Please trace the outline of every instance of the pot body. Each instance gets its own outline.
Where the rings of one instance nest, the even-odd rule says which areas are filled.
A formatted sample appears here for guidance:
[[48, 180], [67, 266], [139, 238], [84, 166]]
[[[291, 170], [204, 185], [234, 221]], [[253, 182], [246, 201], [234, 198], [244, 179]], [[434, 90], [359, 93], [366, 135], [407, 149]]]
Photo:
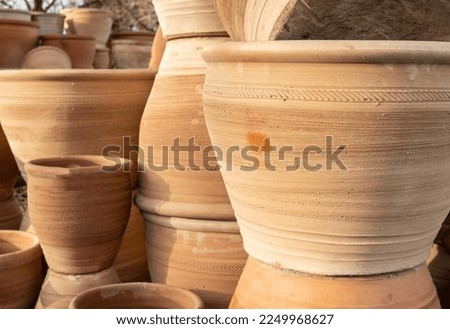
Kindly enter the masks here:
[[77, 69], [89, 69], [93, 67], [95, 57], [96, 49], [95, 39], [91, 36], [79, 35], [45, 35], [41, 37], [43, 47], [44, 46], [51, 46], [59, 48], [65, 51], [69, 56], [71, 60], [72, 68]]

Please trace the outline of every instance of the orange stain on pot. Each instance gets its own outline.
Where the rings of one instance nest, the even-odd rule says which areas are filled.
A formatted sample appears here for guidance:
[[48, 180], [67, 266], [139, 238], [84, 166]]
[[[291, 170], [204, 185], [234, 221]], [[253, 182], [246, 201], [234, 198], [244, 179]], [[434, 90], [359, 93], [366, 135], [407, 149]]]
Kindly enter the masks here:
[[246, 135], [246, 140], [249, 145], [258, 147], [258, 152], [262, 151], [266, 152], [271, 150], [270, 140], [267, 134], [260, 132], [248, 132]]

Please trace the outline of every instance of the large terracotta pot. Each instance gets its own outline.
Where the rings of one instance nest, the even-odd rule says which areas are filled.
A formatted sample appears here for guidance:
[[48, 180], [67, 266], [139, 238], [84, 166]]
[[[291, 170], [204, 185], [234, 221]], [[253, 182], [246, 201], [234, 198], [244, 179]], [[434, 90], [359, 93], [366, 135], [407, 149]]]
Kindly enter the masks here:
[[331, 41], [277, 41], [254, 43], [225, 43], [202, 52], [208, 64], [204, 90], [204, 111], [212, 143], [225, 153], [237, 148], [233, 155], [218, 162], [243, 236], [246, 251], [256, 259], [283, 268], [324, 275], [365, 275], [402, 271], [426, 262], [432, 242], [450, 208], [450, 131], [449, 85], [450, 81], [450, 44], [437, 42]]
[[[236, 220], [220, 173], [217, 169], [213, 150], [204, 149], [211, 144], [204, 118], [202, 106], [202, 90], [206, 68], [200, 54], [205, 46], [225, 42], [227, 38], [190, 38], [169, 41], [153, 87], [141, 120], [139, 145], [144, 154], [139, 160], [139, 192], [135, 201], [141, 211], [168, 216], [224, 220]], [[174, 152], [177, 143], [185, 149], [190, 143], [192, 152]], [[203, 153], [207, 153], [211, 161], [205, 163]], [[192, 147], [198, 147], [197, 152]]]
[[26, 54], [29, 51], [38, 45], [39, 35], [39, 25], [38, 23], [12, 19], [0, 19], [0, 69], [11, 68], [19, 68], [23, 58]]
[[42, 280], [42, 251], [39, 244], [39, 240], [34, 234], [18, 231], [0, 230], [0, 308], [31, 308], [34, 304], [38, 295]]
[[40, 292], [39, 297], [35, 306], [36, 309], [66, 309], [69, 307], [71, 300], [84, 291], [97, 287], [112, 284], [116, 284], [121, 282], [116, 271], [112, 268], [107, 269], [99, 272], [89, 274], [77, 275], [63, 274], [57, 273], [51, 270], [48, 270]]
[[229, 221], [210, 221], [194, 219], [167, 217], [144, 213], [146, 232], [146, 246], [150, 275], [153, 282], [177, 286], [193, 291], [203, 299], [207, 308], [227, 308], [248, 256], [243, 248], [242, 241], [237, 223]]
[[6, 8], [0, 8], [0, 19], [20, 20], [23, 21], [31, 21], [32, 16], [32, 12], [26, 10], [22, 10]]
[[[140, 121], [156, 72], [148, 70], [73, 70], [50, 70], [4, 71], [0, 73], [0, 116], [4, 130], [22, 174], [26, 178], [23, 168], [24, 163], [36, 158], [81, 154], [90, 155], [100, 155], [111, 150], [110, 155], [129, 158], [137, 163], [137, 150]], [[124, 139], [128, 140], [130, 145], [136, 148], [124, 146]], [[133, 180], [137, 185], [137, 176], [133, 172]], [[103, 151], [108, 145], [117, 145], [112, 147]]]
[[430, 256], [427, 261], [428, 267], [430, 271], [434, 284], [435, 284], [442, 308], [446, 309], [450, 309], [450, 252], [446, 251], [443, 247], [437, 244], [433, 244]]
[[201, 309], [205, 307], [200, 297], [191, 291], [176, 287], [161, 284], [151, 283], [123, 283], [119, 284], [106, 285], [88, 290], [80, 294], [73, 299], [69, 308], [74, 309]]
[[0, 200], [0, 230], [17, 230], [20, 228], [23, 216], [17, 200], [13, 195], [8, 199], [4, 200]]
[[166, 40], [189, 37], [210, 36], [228, 36], [219, 18], [214, 4], [214, 0], [153, 0], [152, 2], [155, 8], [163, 34]]
[[305, 39], [339, 39], [355, 40], [372, 39], [450, 41], [450, 27], [446, 19], [450, 14], [450, 3], [439, 0], [430, 0], [425, 3], [410, 1], [384, 0], [382, 2], [368, 1], [341, 0], [337, 2], [333, 0], [317, 0], [313, 1], [295, 0], [279, 0], [275, 1], [259, 0], [214, 0], [219, 15], [231, 38], [236, 41], [300, 40]]
[[14, 187], [19, 171], [7, 139], [4, 132], [2, 127], [0, 123], [0, 155], [1, 159], [0, 164], [0, 200], [4, 200], [8, 199], [13, 195], [14, 191]]
[[119, 249], [124, 232], [129, 218], [131, 203], [131, 190], [130, 173], [125, 170], [130, 160], [97, 156], [67, 156], [32, 160], [25, 165], [25, 169], [28, 176], [28, 207], [31, 223], [40, 239], [46, 260], [51, 270], [64, 274], [81, 274], [97, 272], [111, 267]]
[[[89, 8], [78, 8], [69, 11], [68, 15], [66, 18], [69, 34], [86, 35], [94, 36], [97, 44], [106, 44], [110, 35], [113, 22], [113, 13], [110, 11], [105, 9]], [[63, 15], [64, 11], [62, 11]]]
[[275, 309], [288, 309], [292, 308], [303, 309], [373, 309], [377, 308], [390, 309], [409, 309], [428, 308], [432, 309], [441, 308], [431, 276], [425, 263], [413, 269], [401, 272], [371, 276], [351, 277], [332, 277], [313, 275], [277, 268], [250, 257], [249, 258], [230, 304], [230, 308]]

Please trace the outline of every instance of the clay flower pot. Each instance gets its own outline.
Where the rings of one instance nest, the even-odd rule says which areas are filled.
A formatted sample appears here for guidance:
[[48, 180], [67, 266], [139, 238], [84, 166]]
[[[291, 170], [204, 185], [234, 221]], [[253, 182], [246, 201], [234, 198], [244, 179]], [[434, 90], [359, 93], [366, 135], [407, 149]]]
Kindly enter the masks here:
[[443, 247], [437, 244], [433, 244], [430, 256], [427, 261], [428, 267], [430, 271], [433, 281], [437, 289], [437, 291], [442, 308], [446, 309], [450, 309], [450, 252], [446, 251]]
[[29, 308], [33, 306], [37, 298], [42, 281], [42, 251], [39, 244], [39, 240], [35, 235], [26, 232], [5, 230], [0, 230], [0, 308]]
[[[206, 68], [206, 64], [201, 57], [201, 51], [206, 46], [224, 42], [228, 38], [188, 38], [169, 41], [159, 70], [141, 120], [139, 144], [144, 153], [139, 162], [139, 192], [135, 201], [141, 211], [168, 216], [214, 220], [235, 220], [234, 212], [230, 204], [221, 173], [217, 170], [213, 150], [205, 149], [211, 143], [204, 119], [202, 104], [202, 90]], [[185, 148], [189, 145], [200, 148], [195, 152], [179, 152], [171, 151], [177, 143]], [[204, 154], [208, 155], [211, 161], [206, 164]]]
[[31, 17], [32, 21], [38, 22], [40, 27], [39, 28], [39, 35], [45, 35], [62, 34], [64, 29], [64, 24], [65, 16], [57, 13], [33, 12]]
[[194, 293], [190, 291], [176, 287], [153, 283], [124, 283], [120, 284], [112, 284], [90, 289], [80, 294], [73, 299], [69, 308], [74, 309], [200, 309], [204, 308], [201, 298]]
[[27, 53], [22, 62], [21, 67], [23, 69], [68, 69], [72, 68], [70, 56], [63, 50], [59, 48], [51, 46], [41, 46], [33, 49]]
[[20, 20], [21, 21], [31, 21], [32, 15], [30, 11], [14, 9], [4, 8], [0, 8], [0, 19]]
[[39, 31], [39, 25], [38, 23], [12, 19], [0, 19], [0, 69], [11, 68], [19, 68], [23, 58], [27, 53], [29, 51], [38, 45]]
[[18, 203], [17, 199], [13, 196], [8, 199], [4, 200], [0, 200], [0, 230], [19, 230], [22, 221], [23, 215]]
[[111, 53], [109, 48], [97, 48], [95, 54], [93, 66], [96, 69], [109, 69], [112, 67], [111, 58]]
[[35, 306], [36, 309], [66, 309], [69, 307], [71, 300], [81, 293], [90, 289], [93, 288], [110, 284], [116, 284], [121, 282], [116, 271], [112, 268], [107, 269], [99, 272], [88, 274], [79, 275], [63, 274], [57, 273], [51, 270], [48, 270], [37, 302]]
[[[131, 147], [138, 145], [140, 121], [156, 72], [147, 70], [70, 70], [38, 70], [6, 71], [0, 72], [0, 115], [5, 132], [22, 174], [26, 180], [26, 174], [23, 168], [25, 162], [38, 158], [79, 154], [92, 155], [109, 154], [113, 156], [130, 158], [137, 164], [137, 152]], [[132, 175], [135, 189], [137, 182], [137, 175], [134, 168]]]
[[230, 305], [230, 308], [271, 309], [348, 309], [418, 309], [422, 308], [433, 309], [439, 309], [440, 305], [436, 290], [427, 267], [424, 263], [413, 269], [401, 272], [371, 276], [351, 277], [332, 277], [313, 275], [277, 268], [250, 257], [243, 272]]
[[166, 44], [166, 42], [163, 36], [162, 31], [160, 25], [157, 30], [153, 41], [150, 60], [149, 67], [150, 69], [159, 70], [159, 67], [165, 50]]
[[231, 156], [218, 162], [242, 233], [246, 251], [256, 259], [282, 268], [323, 275], [367, 275], [400, 271], [414, 267], [426, 261], [430, 248], [450, 208], [450, 141], [447, 96], [450, 79], [450, 47], [448, 43], [395, 41], [278, 41], [254, 43], [226, 43], [204, 50], [203, 55], [208, 64], [204, 90], [204, 112], [212, 143], [224, 152], [238, 148]]
[[118, 69], [141, 69], [148, 68], [151, 54], [152, 42], [131, 40], [120, 39], [118, 40], [111, 40], [111, 54], [113, 62], [113, 66]]
[[219, 18], [214, 4], [214, 0], [152, 0], [163, 34], [166, 40], [170, 40], [178, 38], [206, 36], [228, 36]]
[[28, 176], [28, 206], [31, 223], [40, 239], [46, 260], [51, 270], [64, 274], [81, 274], [97, 272], [111, 267], [116, 256], [129, 218], [131, 203], [131, 190], [130, 173], [125, 169], [131, 160], [98, 156], [68, 156], [33, 160], [24, 165]]
[[60, 48], [68, 54], [71, 60], [72, 68], [83, 69], [88, 69], [93, 67], [95, 57], [96, 49], [95, 39], [93, 37], [85, 35], [61, 35], [55, 34], [53, 35], [47, 35], [41, 36], [42, 44], [44, 46], [51, 46]]
[[7, 139], [4, 133], [2, 126], [0, 124], [0, 155], [1, 159], [0, 164], [0, 200], [6, 200], [13, 196], [14, 190], [14, 186], [19, 172], [18, 168]]
[[227, 308], [248, 256], [243, 248], [242, 240], [237, 223], [230, 221], [213, 221], [159, 216], [152, 214], [144, 213], [146, 232], [146, 246], [150, 275], [153, 282], [171, 285], [191, 290], [201, 297], [207, 308]]
[[110, 35], [113, 22], [113, 15], [111, 11], [105, 9], [89, 8], [78, 8], [69, 11], [69, 15], [66, 17], [69, 34], [86, 35], [94, 36], [97, 44], [106, 44]]

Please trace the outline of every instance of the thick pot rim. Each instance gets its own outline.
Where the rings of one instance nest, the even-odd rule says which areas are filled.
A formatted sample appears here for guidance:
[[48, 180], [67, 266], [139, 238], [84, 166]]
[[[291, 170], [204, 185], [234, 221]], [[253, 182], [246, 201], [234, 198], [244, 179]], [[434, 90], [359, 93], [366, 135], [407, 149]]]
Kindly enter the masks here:
[[6, 240], [6, 241], [19, 238], [26, 241], [25, 242], [27, 246], [22, 248], [19, 250], [3, 254], [0, 254], [0, 271], [15, 267], [21, 266], [35, 261], [42, 257], [42, 251], [39, 238], [35, 234], [28, 232], [24, 231], [10, 230], [0, 230], [0, 240]]

